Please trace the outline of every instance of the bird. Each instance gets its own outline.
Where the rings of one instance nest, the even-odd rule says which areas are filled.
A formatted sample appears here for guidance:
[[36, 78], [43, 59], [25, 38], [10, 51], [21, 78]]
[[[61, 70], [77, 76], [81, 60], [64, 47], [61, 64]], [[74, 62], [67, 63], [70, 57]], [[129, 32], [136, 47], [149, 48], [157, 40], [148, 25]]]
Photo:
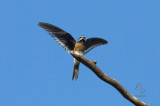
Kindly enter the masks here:
[[[38, 25], [43, 29], [48, 32], [55, 41], [60, 45], [69, 53], [74, 52], [76, 54], [80, 55], [84, 55], [86, 54], [94, 48], [100, 45], [103, 45], [108, 43], [108, 41], [101, 38], [95, 37], [86, 39], [86, 37], [84, 36], [80, 36], [77, 42], [76, 41], [72, 36], [71, 34], [56, 26], [48, 23], [43, 22], [39, 22]], [[80, 62], [74, 58], [74, 65], [72, 79], [73, 81], [75, 77], [75, 80], [77, 80], [79, 71], [79, 68]]]

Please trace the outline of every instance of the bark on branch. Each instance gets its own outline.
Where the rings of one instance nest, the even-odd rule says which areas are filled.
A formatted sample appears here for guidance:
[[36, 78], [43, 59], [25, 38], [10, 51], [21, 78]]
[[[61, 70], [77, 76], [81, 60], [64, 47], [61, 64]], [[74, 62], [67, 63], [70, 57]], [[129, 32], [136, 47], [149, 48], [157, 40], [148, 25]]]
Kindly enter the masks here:
[[107, 83], [111, 85], [119, 91], [123, 97], [130, 101], [132, 103], [136, 105], [137, 106], [150, 106], [152, 105], [147, 105], [147, 104], [141, 101], [129, 93], [118, 81], [108, 76], [101, 71], [96, 65], [96, 61], [90, 61], [84, 57], [80, 55], [74, 54], [74, 52], [71, 52], [70, 54], [79, 61], [90, 69], [102, 80]]

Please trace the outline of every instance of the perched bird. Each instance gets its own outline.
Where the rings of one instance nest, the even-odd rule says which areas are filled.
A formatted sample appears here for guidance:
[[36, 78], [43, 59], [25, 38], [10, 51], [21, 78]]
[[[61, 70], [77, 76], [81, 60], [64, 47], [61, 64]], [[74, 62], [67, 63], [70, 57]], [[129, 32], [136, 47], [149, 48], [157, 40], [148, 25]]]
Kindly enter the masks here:
[[[100, 45], [106, 44], [109, 42], [101, 38], [90, 38], [86, 40], [85, 36], [80, 36], [77, 42], [76, 41], [72, 36], [72, 35], [65, 31], [53, 25], [46, 23], [42, 22], [41, 21], [38, 25], [49, 33], [63, 48], [69, 53], [73, 51], [75, 51], [73, 52], [79, 55], [83, 55], [87, 53], [94, 48]], [[72, 80], [75, 78], [76, 79], [78, 78], [79, 68], [79, 66], [80, 62], [74, 58], [74, 66]]]

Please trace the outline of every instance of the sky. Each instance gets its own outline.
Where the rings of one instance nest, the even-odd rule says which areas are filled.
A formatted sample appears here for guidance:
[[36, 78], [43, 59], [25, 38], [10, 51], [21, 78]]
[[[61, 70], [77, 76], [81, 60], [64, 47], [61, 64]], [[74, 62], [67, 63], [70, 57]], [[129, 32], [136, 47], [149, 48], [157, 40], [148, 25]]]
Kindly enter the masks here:
[[159, 101], [160, 87], [160, 37], [160, 9], [160, 0], [28, 0], [24, 1], [20, 0], [0, 0], [0, 30], [1, 28], [0, 35], [0, 106], [84, 106], [133, 106], [133, 104], [123, 98], [121, 94], [114, 88], [110, 85], [100, 80], [92, 71], [82, 64], [80, 66], [79, 77], [77, 81], [72, 81], [73, 61], [73, 57], [52, 39], [52, 37], [37, 25], [40, 22], [46, 22], [57, 26], [68, 32], [77, 40], [82, 35], [86, 36], [86, 38], [99, 37], [107, 40], [108, 44], [95, 48], [84, 56], [90, 60], [97, 60], [97, 65], [104, 73], [120, 82], [130, 93], [149, 105], [158, 106]]

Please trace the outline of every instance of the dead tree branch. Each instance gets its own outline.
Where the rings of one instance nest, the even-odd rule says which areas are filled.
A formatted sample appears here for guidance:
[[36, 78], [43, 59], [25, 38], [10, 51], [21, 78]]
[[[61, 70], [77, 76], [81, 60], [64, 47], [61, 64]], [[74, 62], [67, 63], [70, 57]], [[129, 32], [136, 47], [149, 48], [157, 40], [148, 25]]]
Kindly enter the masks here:
[[108, 76], [101, 71], [96, 65], [96, 61], [90, 61], [84, 57], [76, 54], [75, 55], [73, 51], [72, 53], [70, 53], [71, 55], [79, 61], [90, 69], [102, 80], [107, 83], [111, 85], [119, 91], [123, 97], [130, 101], [132, 103], [136, 105], [137, 106], [151, 106], [149, 105], [148, 105], [145, 103], [141, 101], [129, 93], [118, 81]]

